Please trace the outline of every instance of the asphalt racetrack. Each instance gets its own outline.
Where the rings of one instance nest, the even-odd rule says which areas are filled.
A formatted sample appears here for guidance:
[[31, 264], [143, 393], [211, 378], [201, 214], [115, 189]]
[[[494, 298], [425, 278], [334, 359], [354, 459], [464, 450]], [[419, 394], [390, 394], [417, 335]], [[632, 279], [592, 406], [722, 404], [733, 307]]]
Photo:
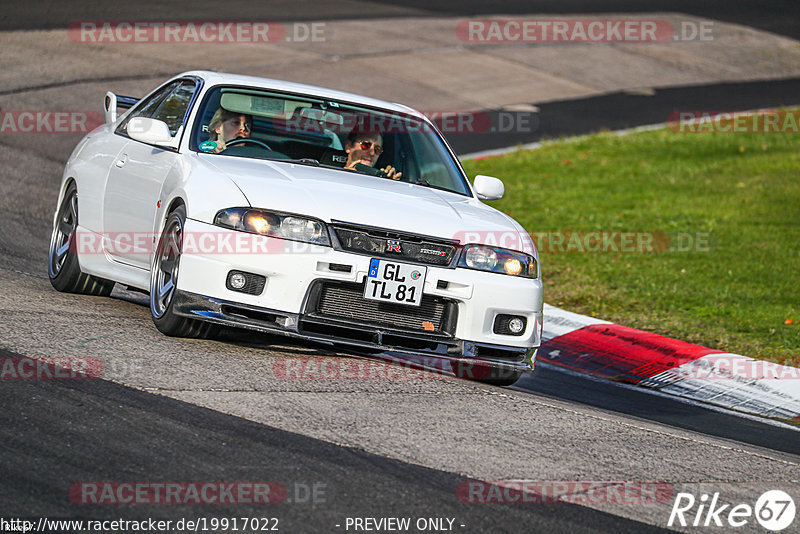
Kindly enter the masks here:
[[[506, 532], [647, 532], [665, 530], [677, 493], [697, 496], [719, 493], [721, 502], [752, 505], [767, 490], [783, 490], [799, 498], [800, 438], [797, 430], [590, 379], [543, 364], [512, 388], [498, 388], [425, 373], [392, 378], [385, 363], [321, 346], [232, 332], [213, 342], [165, 338], [153, 327], [145, 295], [117, 288], [109, 299], [72, 295], [53, 291], [45, 273], [51, 225], [63, 165], [81, 135], [0, 134], [0, 213], [0, 358], [91, 357], [103, 361], [103, 376], [87, 380], [2, 380], [0, 389], [0, 518], [93, 520], [253, 518], [276, 519], [281, 532], [361, 532], [354, 519], [406, 518], [427, 528], [407, 531]], [[140, 73], [146, 52], [101, 56], [91, 73], [77, 72], [73, 66], [94, 57], [89, 49], [82, 58], [48, 41], [74, 20], [176, 20], [218, 18], [217, 3], [199, 1], [182, 10], [156, 2], [93, 3], [32, 2], [5, 7], [0, 27], [4, 60], [26, 77], [0, 78], [0, 109], [100, 109], [100, 97], [110, 85], [124, 94], [155, 86], [171, 65]], [[523, 135], [452, 139], [459, 153], [513, 145], [547, 136], [652, 124], [677, 107], [690, 104], [736, 110], [798, 103], [800, 77], [659, 87], [648, 96], [617, 92], [538, 104], [544, 128]], [[618, 2], [540, 2], [536, 13], [685, 12], [796, 39], [800, 21], [797, 2]], [[270, 2], [268, 15], [260, 4], [229, 1], [224, 19], [317, 20], [465, 16], [499, 10], [487, 2], [465, 2], [456, 9], [443, 2], [317, 2]], [[119, 484], [268, 482], [279, 503], [98, 503], [81, 498], [81, 491], [100, 482]], [[463, 489], [481, 481], [535, 481], [540, 487], [589, 481], [605, 489], [602, 499], [581, 499], [583, 489], [572, 491], [573, 502], [483, 502]], [[384, 370], [377, 379], [288, 380], [275, 373], [277, 363], [300, 358], [353, 358]], [[610, 489], [655, 482], [669, 494], [659, 499], [622, 498]], [[504, 14], [533, 11], [529, 1], [503, 4]], [[752, 518], [736, 532], [762, 532]], [[42, 43], [42, 50], [24, 43]]]

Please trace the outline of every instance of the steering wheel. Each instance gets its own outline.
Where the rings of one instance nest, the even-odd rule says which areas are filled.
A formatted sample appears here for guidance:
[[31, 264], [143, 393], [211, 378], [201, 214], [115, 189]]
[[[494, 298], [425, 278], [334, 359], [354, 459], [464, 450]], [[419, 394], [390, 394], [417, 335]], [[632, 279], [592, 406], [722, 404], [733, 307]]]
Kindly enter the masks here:
[[259, 140], [247, 138], [237, 138], [226, 143], [226, 149], [236, 145], [243, 144], [251, 143], [257, 146], [264, 148], [264, 149], [272, 151], [272, 150], [268, 145], [263, 142]]

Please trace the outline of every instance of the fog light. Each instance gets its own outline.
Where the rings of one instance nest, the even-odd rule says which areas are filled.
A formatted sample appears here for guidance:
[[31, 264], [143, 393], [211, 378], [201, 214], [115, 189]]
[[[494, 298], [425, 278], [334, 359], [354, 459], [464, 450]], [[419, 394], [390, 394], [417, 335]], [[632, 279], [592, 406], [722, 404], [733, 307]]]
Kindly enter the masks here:
[[232, 289], [242, 289], [245, 285], [247, 280], [243, 273], [234, 273], [229, 277], [229, 282]]
[[495, 334], [517, 336], [523, 335], [527, 326], [527, 317], [507, 314], [500, 314], [495, 317], [493, 330]]
[[227, 276], [226, 281], [226, 286], [228, 290], [255, 295], [259, 295], [263, 292], [266, 282], [266, 276], [240, 271], [230, 271]]
[[525, 323], [521, 318], [515, 317], [508, 322], [508, 328], [510, 332], [514, 334], [518, 334], [522, 332], [525, 327]]

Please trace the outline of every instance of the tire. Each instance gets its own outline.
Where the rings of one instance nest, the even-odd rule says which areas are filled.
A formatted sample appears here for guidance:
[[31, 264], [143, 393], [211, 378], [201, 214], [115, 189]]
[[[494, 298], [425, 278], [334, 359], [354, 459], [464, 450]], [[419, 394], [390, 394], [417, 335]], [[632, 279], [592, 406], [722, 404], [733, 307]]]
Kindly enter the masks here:
[[460, 362], [454, 366], [454, 372], [457, 377], [496, 386], [510, 386], [514, 384], [521, 378], [523, 371], [504, 368], [498, 368], [481, 365]]
[[174, 297], [179, 273], [183, 231], [186, 218], [185, 206], [180, 205], [169, 214], [160, 237], [151, 268], [150, 306], [152, 318], [157, 329], [167, 336], [205, 339], [216, 335], [218, 330], [217, 326], [211, 323], [180, 316], [174, 313]]
[[81, 272], [77, 254], [76, 235], [78, 224], [78, 202], [77, 189], [75, 183], [70, 183], [66, 190], [59, 208], [51, 239], [48, 260], [48, 273], [51, 284], [57, 291], [98, 296], [108, 296], [113, 289], [115, 282]]
[[477, 381], [487, 384], [504, 387], [514, 385], [521, 377], [524, 371], [515, 370], [513, 371], [505, 369], [492, 369], [487, 377], [477, 379]]

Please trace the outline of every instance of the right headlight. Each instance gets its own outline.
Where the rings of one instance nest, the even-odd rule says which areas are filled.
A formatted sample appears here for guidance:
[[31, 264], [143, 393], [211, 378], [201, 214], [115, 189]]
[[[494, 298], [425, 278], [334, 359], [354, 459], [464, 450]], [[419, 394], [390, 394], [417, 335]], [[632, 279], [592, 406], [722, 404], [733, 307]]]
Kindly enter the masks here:
[[486, 245], [471, 244], [465, 246], [458, 264], [459, 267], [529, 278], [537, 278], [537, 265], [534, 257], [524, 253]]
[[229, 208], [218, 211], [214, 220], [215, 225], [236, 230], [290, 240], [329, 246], [331, 244], [326, 225], [321, 221], [302, 216], [249, 208]]

